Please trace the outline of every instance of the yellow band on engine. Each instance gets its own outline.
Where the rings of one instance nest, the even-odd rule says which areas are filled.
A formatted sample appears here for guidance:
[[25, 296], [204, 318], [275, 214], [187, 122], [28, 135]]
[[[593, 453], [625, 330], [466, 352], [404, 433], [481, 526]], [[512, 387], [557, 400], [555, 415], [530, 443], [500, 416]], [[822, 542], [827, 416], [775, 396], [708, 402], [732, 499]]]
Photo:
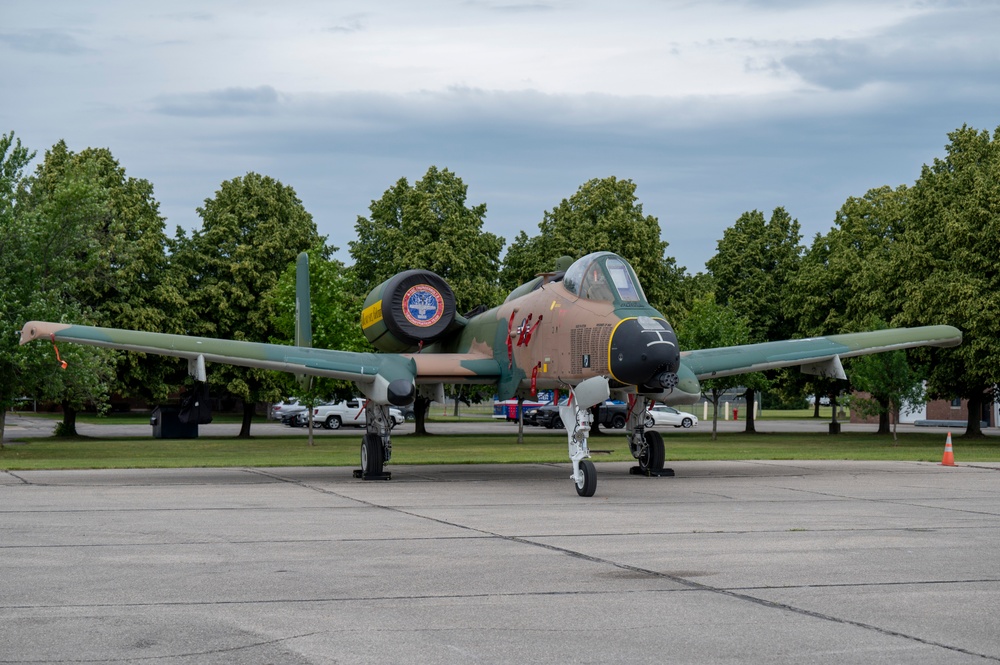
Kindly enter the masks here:
[[361, 319], [361, 324], [363, 329], [366, 329], [383, 320], [382, 309], [382, 299], [362, 310]]

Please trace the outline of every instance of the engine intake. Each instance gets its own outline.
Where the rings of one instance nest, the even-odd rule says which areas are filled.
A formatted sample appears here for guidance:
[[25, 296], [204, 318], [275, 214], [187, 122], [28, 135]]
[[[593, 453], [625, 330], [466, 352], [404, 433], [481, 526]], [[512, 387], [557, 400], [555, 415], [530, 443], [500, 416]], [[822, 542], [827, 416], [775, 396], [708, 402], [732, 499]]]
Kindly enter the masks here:
[[452, 325], [456, 316], [456, 306], [454, 294], [445, 280], [433, 272], [422, 270], [410, 270], [398, 274], [374, 288], [366, 298], [361, 318], [362, 329], [369, 342], [378, 350], [395, 353], [409, 352], [440, 339]]

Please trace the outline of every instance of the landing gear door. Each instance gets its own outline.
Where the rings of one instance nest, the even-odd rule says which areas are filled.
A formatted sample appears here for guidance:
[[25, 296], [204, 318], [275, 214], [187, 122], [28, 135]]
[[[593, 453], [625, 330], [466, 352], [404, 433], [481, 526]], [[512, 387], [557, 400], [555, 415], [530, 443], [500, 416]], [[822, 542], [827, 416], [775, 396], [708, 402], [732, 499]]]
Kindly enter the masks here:
[[587, 408], [603, 402], [610, 397], [610, 391], [608, 379], [600, 376], [591, 378], [581, 382], [573, 388], [576, 404], [583, 408]]

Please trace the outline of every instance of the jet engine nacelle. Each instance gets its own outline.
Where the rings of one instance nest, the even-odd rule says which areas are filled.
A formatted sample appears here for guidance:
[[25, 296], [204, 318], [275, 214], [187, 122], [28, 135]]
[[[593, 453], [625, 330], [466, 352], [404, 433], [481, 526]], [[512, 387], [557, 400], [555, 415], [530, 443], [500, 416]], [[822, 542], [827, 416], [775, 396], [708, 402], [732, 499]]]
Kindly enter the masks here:
[[456, 315], [456, 304], [453, 292], [445, 280], [433, 272], [422, 270], [410, 270], [398, 274], [374, 288], [366, 298], [361, 318], [363, 332], [370, 343], [377, 349], [384, 352], [399, 353], [414, 351], [441, 338], [454, 323]]

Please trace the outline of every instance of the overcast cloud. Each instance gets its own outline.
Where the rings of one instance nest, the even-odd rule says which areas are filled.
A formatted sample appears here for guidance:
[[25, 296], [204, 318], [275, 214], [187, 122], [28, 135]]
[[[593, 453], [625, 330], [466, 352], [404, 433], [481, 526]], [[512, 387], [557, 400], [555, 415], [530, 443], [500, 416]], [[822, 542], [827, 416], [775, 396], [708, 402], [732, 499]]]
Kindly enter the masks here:
[[488, 204], [486, 228], [510, 240], [521, 230], [535, 235], [541, 216], [589, 179], [613, 175], [635, 181], [645, 212], [659, 218], [669, 252], [691, 272], [703, 270], [723, 232], [743, 211], [783, 206], [802, 223], [805, 241], [829, 228], [843, 200], [879, 186], [913, 183], [923, 164], [943, 155], [948, 133], [965, 124], [991, 131], [1000, 124], [1000, 6], [988, 0], [844, 1], [719, 0], [698, 2], [631, 0], [616, 2], [445, 0], [422, 2], [170, 2], [161, 7], [121, 0], [66, 2], [8, 0], [0, 4], [0, 132], [12, 131], [40, 154], [61, 138], [74, 150], [108, 146], [131, 176], [150, 179], [169, 226], [196, 227], [197, 209], [225, 180], [256, 170], [293, 187], [344, 260], [356, 219], [401, 176], [415, 182], [432, 164], [456, 172], [469, 187], [469, 204]]

